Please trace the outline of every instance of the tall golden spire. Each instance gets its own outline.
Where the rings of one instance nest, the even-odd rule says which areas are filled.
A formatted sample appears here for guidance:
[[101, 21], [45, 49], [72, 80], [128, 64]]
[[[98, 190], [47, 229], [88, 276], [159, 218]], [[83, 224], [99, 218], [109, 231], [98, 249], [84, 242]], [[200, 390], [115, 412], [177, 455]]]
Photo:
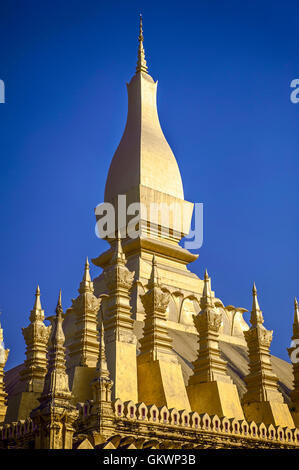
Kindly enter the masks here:
[[91, 384], [93, 396], [93, 403], [91, 415], [91, 420], [100, 432], [104, 427], [103, 422], [106, 425], [113, 420], [113, 414], [111, 400], [111, 393], [113, 382], [110, 378], [110, 374], [108, 369], [105, 350], [103, 317], [101, 319], [100, 330], [99, 355], [94, 379], [92, 380]]
[[166, 321], [167, 317], [166, 312], [169, 303], [170, 297], [169, 293], [162, 292], [157, 266], [155, 254], [152, 259], [152, 269], [147, 292], [141, 296], [141, 300], [144, 307], [145, 313], [143, 336], [140, 340], [140, 356], [148, 356], [154, 360], [158, 359], [165, 353], [169, 355], [173, 355], [172, 346], [172, 340], [169, 335], [166, 326]]
[[96, 367], [99, 348], [97, 328], [97, 316], [99, 309], [101, 300], [95, 297], [93, 283], [90, 275], [88, 258], [86, 258], [83, 277], [78, 290], [80, 295], [75, 299], [72, 299], [72, 307], [67, 311], [67, 315], [74, 317], [75, 327], [75, 331], [71, 330], [66, 332], [66, 341], [65, 345], [68, 352], [68, 367], [78, 366], [91, 367]]
[[201, 414], [206, 412], [211, 415], [225, 416], [231, 418], [244, 419], [244, 415], [242, 409], [237, 389], [227, 372], [227, 363], [222, 359], [219, 344], [219, 334], [222, 323], [222, 314], [216, 308], [211, 289], [211, 280], [206, 269], [205, 269], [203, 293], [200, 301], [201, 311], [193, 317], [194, 324], [198, 333], [198, 347], [197, 356], [193, 364], [193, 373], [189, 378], [187, 389], [191, 409]]
[[193, 374], [189, 379], [189, 385], [203, 383], [207, 383], [215, 381], [231, 383], [231, 380], [227, 373], [226, 366], [226, 362], [221, 358], [219, 346], [219, 331], [221, 327], [222, 318], [220, 313], [216, 309], [212, 296], [211, 287], [211, 280], [206, 269], [205, 269], [204, 280], [204, 285], [203, 292], [200, 303], [201, 311], [193, 317], [194, 323], [198, 333], [198, 342], [199, 346], [196, 360], [193, 363], [194, 367]]
[[25, 341], [27, 347], [26, 352], [26, 359], [24, 363], [24, 368], [20, 371], [21, 378], [26, 384], [26, 392], [39, 392], [43, 390], [44, 380], [47, 370], [47, 345], [49, 336], [50, 328], [44, 324], [44, 311], [42, 308], [40, 297], [40, 289], [38, 284], [35, 294], [35, 302], [30, 314], [30, 323], [26, 328], [22, 328], [22, 331]]
[[39, 425], [39, 434], [36, 441], [36, 448], [61, 449], [72, 448], [72, 441], [74, 430], [74, 423], [78, 416], [78, 412], [72, 402], [73, 397], [70, 391], [68, 377], [66, 370], [65, 348], [64, 346], [65, 338], [62, 326], [63, 320], [63, 312], [61, 294], [60, 289], [56, 310], [56, 315], [52, 317], [52, 326], [48, 346], [48, 367], [45, 379], [43, 391], [39, 400], [40, 404], [37, 408], [33, 409], [30, 415], [35, 425]]
[[136, 73], [143, 72], [147, 73], [148, 68], [146, 64], [144, 47], [143, 46], [143, 39], [142, 18], [142, 14], [140, 14], [139, 36], [138, 38], [139, 42], [138, 53], [138, 58], [137, 62]]
[[113, 383], [110, 378], [110, 374], [108, 369], [106, 357], [104, 337], [104, 326], [101, 318], [100, 332], [99, 351], [99, 355], [96, 370], [96, 374], [94, 379], [92, 383], [94, 398], [95, 403], [97, 404], [101, 401], [111, 401], [111, 390]]
[[190, 406], [185, 387], [181, 368], [176, 355], [172, 347], [172, 338], [170, 337], [166, 323], [167, 319], [167, 309], [170, 299], [170, 294], [162, 290], [155, 256], [153, 256], [151, 276], [147, 286], [147, 292], [139, 296], [144, 307], [145, 317], [144, 322], [143, 335], [140, 339], [140, 353], [137, 357], [138, 371], [138, 400], [148, 404], [155, 403], [157, 407], [165, 404], [169, 408], [185, 409], [190, 411]]
[[100, 336], [99, 358], [98, 360], [97, 369], [100, 378], [101, 377], [110, 378], [110, 376], [107, 365], [106, 355], [105, 351], [104, 332], [104, 328], [103, 321], [101, 321]]
[[284, 401], [283, 397], [278, 388], [278, 376], [273, 372], [270, 353], [270, 347], [272, 340], [273, 331], [267, 330], [263, 325], [264, 319], [258, 303], [256, 286], [253, 284], [252, 294], [253, 296], [253, 303], [250, 321], [251, 325], [250, 329], [244, 331], [244, 336], [247, 344], [249, 361], [249, 373], [243, 378], [247, 386], [247, 390], [242, 398], [245, 417], [248, 421], [263, 422], [267, 425], [269, 424], [293, 427], [294, 425], [288, 406]]
[[[122, 248], [121, 240], [119, 234], [114, 243], [112, 255], [110, 262], [104, 271], [104, 278], [106, 285], [108, 297], [104, 318], [108, 368], [110, 372], [112, 380], [114, 384], [112, 393], [114, 398], [119, 398], [123, 401], [134, 400], [138, 401], [137, 386], [136, 351], [136, 337], [133, 330], [134, 321], [131, 315], [130, 298], [130, 291], [132, 287], [134, 278], [134, 272], [129, 271], [126, 265], [126, 258]], [[123, 382], [123, 376], [127, 376], [127, 381]], [[124, 364], [124, 357], [127, 357]]]

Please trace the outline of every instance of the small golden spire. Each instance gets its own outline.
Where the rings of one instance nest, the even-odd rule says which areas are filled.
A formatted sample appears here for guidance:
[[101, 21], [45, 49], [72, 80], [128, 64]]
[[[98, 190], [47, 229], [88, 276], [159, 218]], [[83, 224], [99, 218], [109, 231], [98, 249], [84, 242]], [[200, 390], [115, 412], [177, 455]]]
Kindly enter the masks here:
[[83, 281], [88, 282], [92, 281], [91, 280], [89, 266], [90, 268], [88, 257], [86, 258], [85, 267]]
[[34, 310], [40, 310], [42, 309], [41, 305], [40, 296], [40, 289], [38, 284], [37, 287], [35, 295], [36, 299], [35, 300], [34, 306]]
[[298, 303], [296, 298], [295, 296], [294, 303], [294, 326], [299, 326], [299, 316]]
[[202, 295], [201, 304], [202, 309], [203, 309], [208, 306], [214, 306], [214, 303], [212, 298], [211, 285], [211, 280], [208, 274], [207, 268], [206, 270], [205, 268], [204, 279], [204, 286]]
[[62, 297], [61, 290], [60, 288], [59, 294], [56, 310], [55, 309], [57, 317], [59, 317], [63, 314], [62, 303]]
[[261, 310], [260, 309], [257, 297], [257, 291], [256, 286], [254, 281], [252, 291], [253, 299], [253, 303], [252, 310], [257, 311]]
[[98, 377], [105, 378], [110, 378], [109, 370], [108, 370], [106, 357], [105, 348], [104, 333], [104, 329], [103, 320], [101, 320], [100, 336], [99, 353], [99, 357], [98, 361], [97, 368]]
[[154, 286], [160, 286], [160, 280], [158, 271], [156, 257], [154, 253], [152, 260], [152, 267], [151, 276], [149, 282], [149, 286], [153, 287]]
[[148, 68], [146, 64], [144, 47], [143, 46], [143, 39], [142, 18], [142, 14], [140, 14], [140, 19], [139, 34], [138, 41], [139, 39], [138, 56], [137, 65], [136, 69], [136, 73], [142, 72], [147, 73]]
[[250, 321], [252, 325], [253, 326], [257, 326], [257, 324], [263, 324], [264, 320], [263, 317], [262, 312], [259, 305], [257, 295], [257, 291], [256, 286], [254, 281], [252, 291], [253, 301], [251, 315]]
[[85, 263], [85, 265], [83, 277], [79, 287], [78, 291], [80, 294], [89, 293], [93, 293], [94, 291], [93, 287], [93, 283], [91, 280], [90, 271], [90, 267], [88, 258], [87, 256]]
[[37, 286], [35, 296], [35, 300], [33, 308], [31, 311], [30, 316], [30, 321], [32, 322], [39, 321], [37, 320], [43, 321], [44, 319], [44, 312], [41, 305], [40, 294], [40, 289], [38, 284]]
[[120, 235], [118, 232], [117, 236], [113, 254], [111, 260], [111, 264], [113, 265], [118, 263], [123, 264], [125, 264], [125, 256], [123, 251], [122, 246]]

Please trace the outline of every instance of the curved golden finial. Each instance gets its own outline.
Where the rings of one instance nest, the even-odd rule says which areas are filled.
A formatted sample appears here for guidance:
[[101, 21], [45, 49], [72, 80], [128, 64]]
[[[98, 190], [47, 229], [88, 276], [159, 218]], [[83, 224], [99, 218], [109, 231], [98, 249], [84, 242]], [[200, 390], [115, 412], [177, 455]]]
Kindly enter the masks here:
[[136, 69], [136, 73], [142, 72], [147, 73], [148, 68], [146, 64], [144, 47], [143, 46], [143, 39], [142, 18], [142, 14], [140, 14], [139, 36], [138, 38], [139, 42], [138, 53], [138, 57]]

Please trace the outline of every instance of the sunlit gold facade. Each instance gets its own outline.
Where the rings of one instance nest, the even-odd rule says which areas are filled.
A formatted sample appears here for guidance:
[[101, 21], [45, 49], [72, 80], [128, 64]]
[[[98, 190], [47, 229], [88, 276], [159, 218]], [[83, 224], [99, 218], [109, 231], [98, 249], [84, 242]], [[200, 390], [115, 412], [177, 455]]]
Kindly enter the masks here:
[[[211, 288], [211, 279], [207, 272], [202, 280], [187, 267], [198, 257], [178, 244], [190, 229], [193, 204], [185, 200], [179, 167], [160, 126], [156, 103], [157, 84], [149, 74], [144, 51], [142, 25], [140, 21], [138, 56], [136, 71], [128, 86], [128, 115], [125, 131], [111, 163], [105, 189], [105, 201], [113, 204], [117, 213], [118, 195], [126, 195], [125, 208], [132, 202], [143, 203], [146, 210], [141, 211], [138, 218], [139, 234], [135, 239], [127, 235], [128, 219], [119, 219], [114, 231], [108, 234], [109, 249], [92, 260], [95, 266], [102, 268], [102, 273], [92, 281], [86, 260], [78, 297], [72, 300], [70, 307], [63, 313], [60, 294], [55, 314], [47, 318], [52, 325], [46, 326], [38, 287], [29, 325], [22, 330], [27, 347], [25, 363], [6, 372], [4, 386], [3, 371], [8, 355], [3, 342], [3, 332], [0, 327], [0, 448], [98, 449], [231, 448], [293, 448], [299, 446], [299, 370], [297, 364], [290, 364], [270, 355], [272, 332], [265, 329], [254, 285], [250, 327], [243, 318], [244, 308], [224, 305]], [[162, 214], [149, 215], [152, 202], [173, 205], [174, 210], [168, 221]], [[293, 341], [299, 339], [299, 323], [298, 306], [295, 302]], [[174, 216], [179, 212], [184, 216], [180, 220]], [[294, 346], [289, 349], [290, 356], [296, 350]]]

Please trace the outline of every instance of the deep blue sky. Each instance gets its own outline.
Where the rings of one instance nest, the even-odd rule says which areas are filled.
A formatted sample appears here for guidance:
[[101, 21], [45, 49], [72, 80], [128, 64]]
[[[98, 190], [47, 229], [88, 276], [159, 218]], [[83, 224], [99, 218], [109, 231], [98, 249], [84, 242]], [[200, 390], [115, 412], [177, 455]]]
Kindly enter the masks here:
[[[201, 276], [207, 266], [217, 296], [226, 303], [251, 309], [251, 286], [255, 279], [267, 327], [274, 330], [273, 353], [288, 358], [285, 349], [290, 343], [294, 295], [299, 296], [298, 230], [299, 106], [290, 103], [291, 79], [298, 78], [299, 1], [197, 1], [191, 2], [59, 0], [11, 0], [1, 3], [0, 32], [0, 77], [6, 83], [6, 104], [0, 104], [1, 222], [0, 304], [6, 344], [11, 350], [8, 367], [23, 361], [24, 345], [20, 327], [27, 325], [37, 282], [40, 283], [43, 305], [48, 315], [55, 309], [59, 287], [63, 288], [63, 307], [67, 308], [80, 283], [85, 256], [96, 257], [106, 248], [106, 243], [97, 239], [94, 233], [94, 207], [103, 200], [104, 185], [110, 162], [124, 129], [127, 106], [126, 85], [135, 71], [139, 12], [143, 12], [146, 57], [151, 75], [159, 80], [158, 97], [160, 119], [166, 136], [175, 154], [182, 173], [186, 200], [204, 202], [204, 244], [192, 269]], [[93, 275], [99, 275], [99, 269], [92, 268]]]

